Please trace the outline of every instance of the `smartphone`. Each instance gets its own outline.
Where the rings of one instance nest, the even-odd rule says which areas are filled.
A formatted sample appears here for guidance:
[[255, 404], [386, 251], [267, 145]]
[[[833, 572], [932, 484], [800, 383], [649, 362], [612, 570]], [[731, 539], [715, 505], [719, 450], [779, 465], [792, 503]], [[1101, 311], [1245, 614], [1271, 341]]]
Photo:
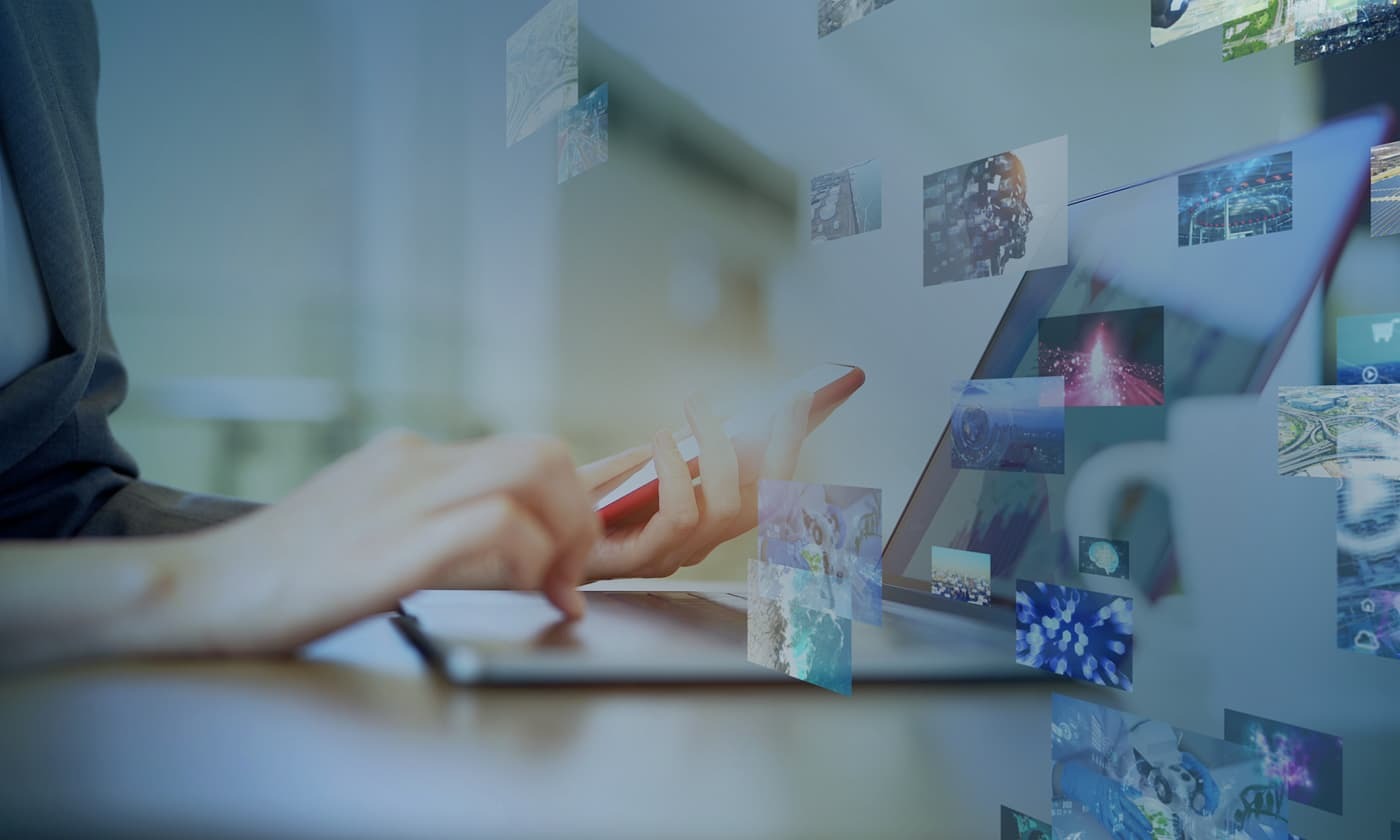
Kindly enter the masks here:
[[[845, 364], [825, 364], [814, 368], [786, 384], [772, 400], [751, 407], [724, 422], [725, 431], [734, 443], [741, 465], [761, 463], [762, 453], [766, 446], [772, 417], [795, 393], [809, 390], [813, 395], [807, 426], [809, 434], [865, 382], [865, 374], [859, 367]], [[606, 529], [644, 522], [658, 510], [658, 478], [654, 461], [649, 461], [598, 500], [596, 507]], [[699, 476], [699, 443], [692, 434], [676, 441], [679, 451], [688, 464], [692, 477]]]

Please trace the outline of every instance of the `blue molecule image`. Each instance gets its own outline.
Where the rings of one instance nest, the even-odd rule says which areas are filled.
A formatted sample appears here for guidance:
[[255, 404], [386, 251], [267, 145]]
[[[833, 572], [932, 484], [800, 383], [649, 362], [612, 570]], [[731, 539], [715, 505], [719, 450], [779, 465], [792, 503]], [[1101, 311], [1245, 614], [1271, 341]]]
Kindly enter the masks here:
[[1132, 691], [1132, 599], [1070, 587], [1018, 579], [1016, 599], [1016, 662], [1070, 678], [1127, 691]]

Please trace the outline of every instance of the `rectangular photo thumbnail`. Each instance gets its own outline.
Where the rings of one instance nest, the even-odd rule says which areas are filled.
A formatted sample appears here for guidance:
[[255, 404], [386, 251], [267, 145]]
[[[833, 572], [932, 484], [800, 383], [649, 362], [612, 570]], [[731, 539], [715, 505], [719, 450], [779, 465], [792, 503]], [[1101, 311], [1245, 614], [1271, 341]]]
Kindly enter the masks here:
[[1293, 0], [1268, 0], [1267, 6], [1262, 10], [1234, 19], [1223, 25], [1222, 60], [1229, 61], [1289, 43], [1294, 40], [1294, 25], [1292, 11]]
[[1300, 37], [1294, 44], [1294, 61], [1296, 65], [1327, 56], [1345, 53], [1361, 47], [1400, 36], [1400, 5], [1392, 0], [1361, 0], [1356, 5], [1354, 20], [1336, 27], [1321, 30], [1307, 37]]
[[1186, 247], [1288, 231], [1292, 229], [1293, 195], [1292, 152], [1283, 153], [1239, 161], [1178, 176], [1178, 246]]
[[1023, 274], [1027, 271], [1063, 265], [1068, 262], [1068, 138], [1063, 136], [924, 176], [924, 287], [971, 279]]
[[952, 387], [953, 406], [950, 421], [952, 444], [951, 462], [954, 468], [1057, 474], [1063, 474], [1065, 461], [1064, 377], [1022, 377], [1006, 379], [967, 380], [955, 382]]
[[1358, 0], [1292, 0], [1292, 12], [1294, 20], [1294, 40], [1304, 39], [1356, 22], [1358, 15]]
[[1161, 306], [1040, 319], [1039, 325], [1038, 364], [1040, 376], [1063, 376], [1066, 407], [1101, 406], [1152, 406], [1165, 404], [1164, 361], [1164, 310]]
[[1148, 0], [1150, 7], [1150, 45], [1156, 47], [1219, 27], [1231, 21], [1262, 10], [1267, 6], [1268, 0]]
[[1400, 318], [1400, 313], [1380, 313], [1371, 315], [1341, 317], [1337, 320], [1336, 349], [1337, 385], [1376, 384], [1400, 384]]
[[1400, 409], [1400, 385], [1378, 384], [1374, 385], [1300, 386], [1280, 386], [1278, 392], [1278, 462], [1280, 475], [1323, 478], [1400, 477], [1400, 432], [1392, 419]]
[[881, 493], [879, 489], [761, 479], [758, 486], [759, 532], [759, 560], [838, 578], [851, 588], [851, 617], [866, 624], [881, 625], [882, 561]]
[[506, 147], [511, 146], [529, 136], [578, 102], [578, 0], [552, 0], [506, 40]]
[[1053, 693], [1051, 710], [1052, 820], [1056, 838], [1151, 837], [1155, 840], [1289, 837], [1287, 797], [1283, 785], [1267, 773], [1263, 758], [1245, 747], [1153, 719]]
[[931, 588], [932, 594], [955, 601], [977, 605], [986, 605], [990, 603], [991, 593], [991, 555], [982, 553], [935, 546], [931, 549], [932, 567]]
[[1078, 568], [1081, 573], [1124, 579], [1129, 579], [1129, 542], [1095, 537], [1079, 536]]
[[1247, 747], [1263, 758], [1265, 773], [1285, 785], [1291, 801], [1341, 815], [1343, 811], [1343, 743], [1340, 737], [1226, 708], [1225, 714], [1224, 736], [1227, 741]]
[[579, 101], [576, 105], [561, 112], [558, 117], [557, 136], [557, 183], [562, 183], [608, 160], [608, 84], [604, 83]]
[[840, 29], [893, 2], [893, 0], [820, 0], [818, 8], [818, 38], [824, 37]]
[[1132, 692], [1133, 622], [1133, 599], [1076, 588], [1025, 580], [1016, 580], [1016, 662], [1062, 676], [1128, 692]]
[[1392, 659], [1400, 659], [1400, 580], [1400, 492], [1391, 478], [1349, 478], [1339, 483], [1337, 494], [1336, 533], [1337, 557], [1337, 644], [1339, 649]]
[[[1378, 237], [1400, 234], [1400, 141], [1372, 148], [1370, 167], [1371, 186], [1370, 191], [1371, 236]], [[1400, 12], [1396, 20], [1400, 23]]]
[[[765, 562], [751, 560], [749, 566], [747, 630], [747, 661], [840, 694], [850, 695], [852, 679], [851, 618], [840, 616], [836, 611], [803, 606], [798, 600], [768, 598], [759, 593], [766, 587], [772, 592], [773, 579], [764, 577], [770, 572]], [[806, 571], [807, 576], [822, 577]], [[789, 584], [781, 582], [780, 589]]]
[[882, 222], [882, 192], [881, 169], [878, 161], [868, 160], [845, 169], [812, 177], [810, 191], [811, 241], [820, 241], [842, 238], [880, 229]]
[[1052, 829], [1050, 824], [1032, 817], [1003, 805], [1001, 809], [1001, 823], [1000, 840], [1052, 840]]

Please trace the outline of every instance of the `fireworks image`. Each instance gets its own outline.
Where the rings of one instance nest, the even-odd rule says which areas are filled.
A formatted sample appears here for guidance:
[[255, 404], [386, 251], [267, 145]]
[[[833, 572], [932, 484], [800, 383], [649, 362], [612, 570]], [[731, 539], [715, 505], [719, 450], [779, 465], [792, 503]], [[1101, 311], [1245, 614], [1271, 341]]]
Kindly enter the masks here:
[[1016, 586], [1016, 659], [1018, 663], [1075, 679], [1128, 691], [1132, 691], [1132, 646], [1133, 642], [1132, 599], [1046, 583], [1018, 580]]
[[1342, 814], [1342, 792], [1343, 742], [1339, 737], [1297, 726], [1225, 709], [1225, 740], [1248, 747], [1262, 758], [1265, 772], [1269, 777], [1285, 784], [1291, 801], [1315, 807], [1337, 814]]
[[1041, 319], [1039, 329], [1039, 372], [1041, 376], [1061, 376], [1065, 379], [1065, 406], [1148, 406], [1164, 404], [1164, 311], [1162, 307], [1147, 308]]

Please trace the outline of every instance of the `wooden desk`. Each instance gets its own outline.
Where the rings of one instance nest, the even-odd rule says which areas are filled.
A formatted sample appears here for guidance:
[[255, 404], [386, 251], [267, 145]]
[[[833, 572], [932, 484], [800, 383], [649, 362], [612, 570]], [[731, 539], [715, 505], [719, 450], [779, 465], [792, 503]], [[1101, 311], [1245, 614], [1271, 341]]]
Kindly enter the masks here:
[[86, 836], [109, 833], [143, 837], [510, 837], [879, 837], [994, 838], [1002, 802], [1046, 819], [1049, 809], [1049, 686], [861, 687], [848, 699], [803, 684], [750, 688], [462, 690], [437, 682], [381, 616], [333, 636], [297, 660], [96, 664], [13, 677], [0, 683], [0, 834]]

